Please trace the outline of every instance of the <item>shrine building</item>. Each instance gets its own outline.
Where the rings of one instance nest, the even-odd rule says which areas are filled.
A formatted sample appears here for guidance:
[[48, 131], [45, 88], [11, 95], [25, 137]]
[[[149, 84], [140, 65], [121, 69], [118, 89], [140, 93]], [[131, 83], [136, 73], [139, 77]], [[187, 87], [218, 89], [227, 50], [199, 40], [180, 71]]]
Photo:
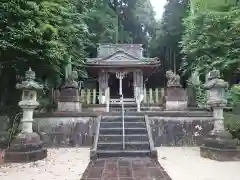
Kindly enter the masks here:
[[143, 49], [141, 44], [101, 44], [98, 48], [96, 58], [88, 58], [86, 62], [86, 67], [88, 72], [90, 76], [97, 79], [98, 85], [98, 92], [99, 104], [104, 104], [107, 100], [111, 103], [118, 102], [119, 100], [119, 95], [122, 94], [124, 99], [124, 102], [135, 103], [142, 93], [143, 95], [144, 84], [145, 86], [144, 79], [147, 77], [154, 71], [160, 67], [160, 61], [156, 58], [148, 58], [143, 56]]

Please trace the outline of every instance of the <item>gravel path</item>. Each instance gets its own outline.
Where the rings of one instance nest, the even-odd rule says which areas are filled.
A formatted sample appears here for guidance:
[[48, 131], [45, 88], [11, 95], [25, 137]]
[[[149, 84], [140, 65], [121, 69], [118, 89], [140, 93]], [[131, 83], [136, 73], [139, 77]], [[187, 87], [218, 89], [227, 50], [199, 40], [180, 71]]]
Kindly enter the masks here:
[[89, 148], [61, 148], [59, 149], [49, 149], [47, 158], [43, 160], [31, 163], [23, 164], [7, 164], [0, 167], [0, 180], [12, 180], [17, 178], [19, 180], [55, 180], [53, 179], [62, 180], [79, 180], [84, 172], [89, 162], [89, 156], [90, 152]]
[[173, 180], [240, 180], [240, 162], [220, 162], [207, 159], [200, 157], [200, 151], [198, 147], [190, 148], [192, 147], [162, 147], [158, 149], [159, 161], [162, 166], [167, 172]]
[[[16, 179], [21, 180], [80, 180], [84, 172], [87, 167], [89, 162], [89, 158], [90, 150], [89, 148], [63, 148], [59, 149], [48, 149], [48, 157], [44, 160], [33, 163], [21, 164], [9, 164], [0, 166], [0, 180], [12, 180]], [[200, 157], [199, 148], [166, 147], [158, 148], [159, 161], [161, 165], [170, 176], [174, 180], [239, 180], [240, 174], [240, 162], [219, 162], [206, 159]]]

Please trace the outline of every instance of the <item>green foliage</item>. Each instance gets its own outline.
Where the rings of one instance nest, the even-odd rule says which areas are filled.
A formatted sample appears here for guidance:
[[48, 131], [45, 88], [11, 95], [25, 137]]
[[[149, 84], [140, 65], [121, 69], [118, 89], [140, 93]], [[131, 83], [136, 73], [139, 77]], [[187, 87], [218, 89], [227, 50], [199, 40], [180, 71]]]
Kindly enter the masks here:
[[[1, 73], [0, 75], [1, 87], [0, 91], [1, 105], [7, 104], [16, 105], [20, 97], [15, 88], [16, 81], [21, 80], [16, 78], [23, 75], [25, 70], [30, 66], [36, 73], [38, 78], [48, 82], [50, 86], [57, 86], [61, 81], [63, 69], [68, 59], [71, 58], [76, 67], [81, 67], [86, 54], [84, 50], [86, 45], [89, 41], [88, 35], [89, 35], [87, 27], [84, 20], [87, 3], [83, 0], [76, 1], [70, 0], [15, 0], [2, 0], [0, 6], [1, 11], [0, 26], [0, 55]], [[77, 1], [81, 6], [81, 11], [80, 13], [76, 3]]]
[[[79, 74], [82, 78], [86, 77], [86, 72], [83, 65], [87, 55], [92, 56], [96, 56], [96, 43], [115, 43], [116, 39], [117, 29], [119, 32], [119, 41], [125, 43], [138, 43], [143, 44], [147, 47], [155, 24], [154, 13], [149, 0], [88, 0], [90, 1], [83, 0], [2, 0], [0, 4], [1, 13], [0, 24], [0, 80], [1, 84], [0, 95], [0, 108], [4, 113], [8, 112], [14, 114], [19, 111], [17, 104], [21, 95], [15, 88], [16, 82], [22, 80], [25, 71], [31, 66], [36, 73], [38, 80], [46, 84], [50, 87], [56, 88], [62, 83], [65, 67], [70, 58], [74, 69], [78, 70]], [[41, 104], [46, 104], [47, 100], [43, 99]], [[117, 25], [117, 18], [120, 20]]]
[[99, 43], [137, 43], [142, 44], [146, 47], [148, 47], [149, 41], [153, 33], [155, 25], [154, 12], [149, 0], [99, 0], [93, 5], [87, 14], [86, 20], [91, 36], [91, 42], [87, 50], [87, 51], [91, 57], [96, 57], [96, 44]]
[[179, 42], [181, 39], [182, 34], [184, 29], [182, 24], [183, 18], [185, 18], [187, 14], [188, 10], [188, 6], [189, 0], [182, 0], [184, 1], [176, 0], [170, 0], [172, 1], [167, 1], [163, 15], [162, 20], [157, 23], [156, 27], [156, 31], [155, 35], [152, 39], [151, 44], [151, 56], [156, 56], [163, 60], [163, 65], [166, 70], [170, 69], [174, 70], [178, 70], [180, 66], [182, 57], [180, 53]]
[[202, 83], [201, 84], [194, 86], [196, 93], [197, 103], [199, 107], [206, 108], [207, 96], [206, 89], [205, 91], [204, 87]]
[[240, 85], [233, 85], [230, 90], [229, 95], [230, 96], [229, 99], [232, 103], [233, 106], [237, 106], [236, 105], [240, 104]]
[[236, 7], [232, 7], [231, 4], [226, 4], [225, 7], [222, 3], [218, 6], [215, 6], [211, 5], [209, 9], [195, 12], [190, 14], [186, 19], [184, 23], [185, 31], [181, 41], [182, 52], [184, 55], [184, 59], [181, 68], [186, 75], [195, 70], [199, 72], [203, 75], [212, 69], [217, 68], [223, 73], [224, 77], [228, 79], [232, 76], [233, 72], [237, 69], [240, 62], [239, 57], [239, 43], [240, 37], [239, 39], [240, 26], [239, 22], [240, 14], [240, 9]]
[[238, 114], [230, 113], [225, 112], [224, 115], [224, 124], [226, 129], [232, 134], [233, 138], [238, 138], [236, 139], [240, 140], [240, 115]]

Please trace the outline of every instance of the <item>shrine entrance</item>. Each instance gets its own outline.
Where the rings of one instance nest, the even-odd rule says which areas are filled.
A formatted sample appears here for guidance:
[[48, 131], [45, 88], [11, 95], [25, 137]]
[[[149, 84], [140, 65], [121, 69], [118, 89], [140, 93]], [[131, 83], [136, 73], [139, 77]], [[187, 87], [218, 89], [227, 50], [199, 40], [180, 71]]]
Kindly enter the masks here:
[[[124, 98], [134, 98], [134, 93], [133, 78], [133, 74], [134, 73], [130, 72], [126, 74], [122, 81], [122, 90]], [[113, 73], [109, 74], [109, 79], [110, 97], [111, 99], [115, 99], [119, 98], [119, 79], [116, 78], [116, 73]]]

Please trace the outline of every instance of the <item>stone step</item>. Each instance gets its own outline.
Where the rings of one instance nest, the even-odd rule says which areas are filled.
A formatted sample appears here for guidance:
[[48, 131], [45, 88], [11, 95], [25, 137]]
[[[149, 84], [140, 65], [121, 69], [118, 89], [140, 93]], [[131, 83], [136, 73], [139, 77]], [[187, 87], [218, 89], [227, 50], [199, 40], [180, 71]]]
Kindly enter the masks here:
[[118, 150], [98, 150], [97, 153], [97, 158], [103, 158], [120, 157], [146, 157], [150, 156], [150, 151], [148, 150], [139, 150], [135, 151], [125, 150], [126, 151]]
[[[146, 134], [129, 134], [125, 135], [125, 140], [130, 142], [133, 141], [148, 141], [148, 135]], [[122, 139], [122, 135], [104, 135], [100, 134], [99, 137], [99, 141], [111, 142], [115, 142], [122, 141], [123, 137]]]
[[[117, 134], [115, 135], [122, 135], [123, 133], [123, 132], [122, 128], [100, 128], [99, 131], [100, 134], [107, 135], [113, 134], [113, 135]], [[125, 128], [125, 134], [147, 134], [147, 129], [145, 128]]]
[[[142, 117], [124, 117], [124, 122], [145, 122], [144, 118]], [[106, 117], [102, 119], [101, 122], [121, 122], [123, 121], [122, 118], [123, 117]]]
[[[101, 128], [116, 128], [114, 127], [118, 128], [121, 128], [123, 125], [123, 123], [121, 122], [101, 122], [100, 127]], [[145, 122], [126, 122], [124, 123], [124, 127], [129, 128], [145, 128], [146, 126]]]
[[[125, 142], [125, 150], [149, 150], [150, 146], [149, 147], [149, 142], [147, 141], [138, 141], [134, 142]], [[97, 149], [100, 150], [123, 150], [123, 142], [105, 142], [102, 141], [98, 142], [98, 146]]]

